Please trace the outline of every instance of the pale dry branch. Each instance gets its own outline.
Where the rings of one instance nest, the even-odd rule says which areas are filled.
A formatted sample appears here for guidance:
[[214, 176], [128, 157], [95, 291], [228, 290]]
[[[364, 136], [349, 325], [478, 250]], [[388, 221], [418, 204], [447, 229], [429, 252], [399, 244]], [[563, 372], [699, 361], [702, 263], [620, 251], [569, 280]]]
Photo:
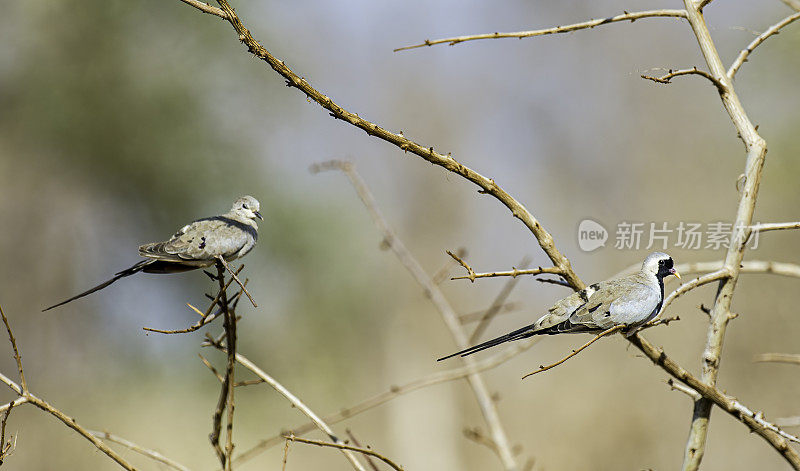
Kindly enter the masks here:
[[[402, 395], [432, 386], [464, 378], [473, 373], [473, 369], [466, 366], [436, 373], [399, 385], [393, 385], [386, 391], [371, 397], [357, 404], [343, 408], [336, 413], [327, 415], [322, 419], [329, 424], [338, 423], [384, 404]], [[513, 357], [527, 350], [540, 339], [533, 338], [526, 341], [518, 342], [512, 345], [491, 357], [479, 362], [475, 366], [474, 371], [481, 372], [497, 367]], [[237, 456], [233, 462], [242, 463], [248, 461], [267, 449], [284, 441], [281, 434], [262, 440], [256, 445]], [[310, 422], [290, 429], [296, 435], [302, 435], [315, 429], [315, 422]]]
[[754, 360], [756, 362], [767, 362], [786, 363], [800, 365], [800, 354], [776, 353], [764, 353], [756, 356]]
[[[236, 353], [235, 358], [237, 362], [249, 370], [274, 389], [285, 398], [297, 409], [309, 418], [317, 428], [324, 432], [334, 443], [341, 443], [328, 424], [324, 421], [304, 403], [300, 399], [269, 375], [241, 354]], [[345, 456], [354, 468], [360, 471], [365, 471], [362, 465], [352, 453], [347, 450], [342, 450]], [[225, 347], [217, 343], [210, 344], [223, 352], [227, 352]]]
[[691, 388], [679, 382], [676, 382], [674, 379], [670, 378], [666, 381], [671, 390], [679, 391], [687, 395], [694, 400], [699, 400], [702, 396], [698, 392]]
[[[329, 161], [312, 167], [312, 171], [329, 170], [340, 170], [347, 176], [359, 197], [372, 217], [373, 221], [382, 233], [384, 241], [400, 262], [409, 272], [435, 306], [455, 341], [459, 350], [467, 347], [469, 339], [462, 329], [456, 313], [442, 292], [390, 227], [380, 211], [369, 188], [350, 162], [338, 161]], [[497, 443], [502, 464], [507, 469], [511, 470], [517, 467], [509, 442], [493, 401], [483, 378], [476, 372], [467, 377], [482, 414], [488, 426], [493, 440]], [[467, 367], [475, 368], [475, 361], [468, 357], [463, 359]], [[450, 252], [451, 257], [458, 257]]]
[[681, 285], [667, 296], [664, 301], [661, 310], [659, 314], [665, 312], [666, 308], [676, 299], [680, 296], [696, 288], [719, 280], [729, 276], [728, 270], [720, 269], [715, 271], [698, 277]]
[[250, 53], [268, 63], [270, 67], [285, 79], [287, 86], [294, 87], [303, 92], [306, 96], [328, 111], [336, 119], [340, 119], [364, 131], [368, 134], [390, 143], [406, 152], [410, 152], [433, 164], [459, 175], [478, 186], [486, 193], [494, 197], [510, 210], [513, 217], [517, 218], [527, 227], [554, 265], [562, 270], [562, 275], [574, 289], [583, 289], [585, 285], [572, 268], [569, 259], [558, 250], [551, 235], [526, 208], [491, 179], [486, 177], [456, 161], [450, 154], [442, 154], [435, 151], [433, 147], [425, 147], [407, 138], [401, 133], [393, 133], [345, 109], [310, 85], [308, 81], [296, 74], [261, 45], [244, 25], [226, 0], [217, 0], [223, 11], [227, 14], [229, 22], [238, 34], [239, 40], [248, 47]]
[[[720, 283], [711, 312], [706, 343], [702, 356], [701, 373], [701, 383], [714, 388], [718, 376], [721, 354], [728, 322], [733, 318], [730, 308], [738, 278], [748, 236], [748, 228], [752, 223], [767, 148], [765, 140], [760, 136], [748, 116], [737, 95], [717, 50], [703, 16], [692, 0], [684, 0], [687, 17], [711, 76], [724, 85], [718, 88], [721, 101], [746, 149], [747, 155], [742, 188], [740, 193], [732, 237], [726, 252], [723, 268], [728, 274]], [[717, 402], [703, 393], [703, 397], [694, 403], [691, 426], [685, 449], [683, 471], [697, 471], [704, 454], [711, 408]], [[800, 469], [800, 458], [787, 444], [769, 441], [793, 467]], [[702, 393], [695, 385], [689, 385]], [[759, 434], [766, 438], [768, 434]]]
[[[759, 274], [772, 274], [789, 277], [800, 278], [800, 265], [790, 263], [773, 261], [753, 260], [740, 262], [740, 273]], [[682, 274], [688, 274], [712, 272], [721, 270], [723, 267], [723, 263], [719, 261], [701, 262], [681, 264], [675, 265], [675, 269]], [[613, 277], [621, 276], [639, 271], [640, 264], [630, 266]]]
[[764, 223], [750, 226], [750, 230], [753, 232], [764, 232], [778, 230], [787, 230], [800, 229], [800, 222], [787, 222], [783, 223]]
[[765, 31], [753, 40], [747, 47], [742, 50], [727, 71], [727, 75], [730, 80], [734, 79], [737, 72], [742, 65], [747, 61], [750, 54], [760, 45], [770, 37], [778, 34], [781, 29], [800, 18], [800, 10], [792, 15], [788, 16], [777, 23], [771, 26]]
[[477, 40], [511, 38], [523, 38], [563, 33], [592, 28], [598, 26], [617, 22], [632, 21], [645, 18], [667, 17], [686, 18], [686, 12], [682, 10], [661, 9], [628, 13], [628, 12], [607, 18], [593, 19], [589, 21], [543, 29], [536, 30], [500, 33], [499, 32], [452, 37], [434, 40], [426, 40], [422, 43], [398, 48], [394, 52], [447, 43], [451, 46], [459, 43]]
[[617, 325], [606, 330], [594, 336], [593, 338], [577, 349], [571, 351], [571, 353], [555, 363], [548, 365], [542, 365], [536, 370], [526, 374], [521, 378], [523, 379], [536, 374], [546, 371], [562, 364], [571, 358], [575, 356], [601, 338], [621, 330], [626, 326], [623, 325]]
[[641, 78], [663, 84], [670, 84], [672, 78], [685, 75], [698, 75], [707, 79], [717, 88], [720, 93], [725, 92], [725, 85], [712, 75], [705, 71], [697, 69], [697, 67], [690, 68], [692, 69], [669, 70], [668, 73], [660, 77], [649, 76], [642, 74]]
[[337, 448], [343, 450], [354, 451], [362, 454], [366, 456], [372, 456], [381, 460], [394, 469], [398, 471], [403, 471], [403, 468], [390, 459], [370, 449], [351, 446], [342, 443], [334, 442], [325, 442], [297, 437], [293, 435], [286, 435], [284, 438], [291, 441], [315, 445], [325, 447]]
[[189, 471], [189, 468], [173, 460], [166, 457], [157, 451], [145, 448], [135, 443], [123, 438], [107, 432], [94, 431], [88, 430], [89, 433], [98, 438], [112, 442], [123, 446], [130, 450], [152, 459], [169, 467], [181, 471]]

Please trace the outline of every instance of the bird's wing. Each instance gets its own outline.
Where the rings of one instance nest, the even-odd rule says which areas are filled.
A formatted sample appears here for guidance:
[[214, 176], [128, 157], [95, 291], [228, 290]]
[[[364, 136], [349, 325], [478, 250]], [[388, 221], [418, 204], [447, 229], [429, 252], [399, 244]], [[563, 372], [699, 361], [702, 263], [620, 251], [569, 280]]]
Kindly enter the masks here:
[[140, 255], [153, 259], [202, 266], [211, 265], [216, 257], [221, 255], [227, 258], [235, 254], [252, 241], [252, 235], [240, 226], [247, 226], [242, 223], [223, 216], [219, 216], [197, 220], [181, 228], [174, 236], [167, 241], [142, 245], [139, 249]]
[[569, 323], [579, 328], [591, 330], [604, 330], [617, 325], [638, 325], [649, 317], [658, 306], [661, 298], [658, 291], [642, 281], [638, 275], [631, 276], [600, 283], [596, 292], [590, 297], [588, 302], [575, 311], [569, 318]]

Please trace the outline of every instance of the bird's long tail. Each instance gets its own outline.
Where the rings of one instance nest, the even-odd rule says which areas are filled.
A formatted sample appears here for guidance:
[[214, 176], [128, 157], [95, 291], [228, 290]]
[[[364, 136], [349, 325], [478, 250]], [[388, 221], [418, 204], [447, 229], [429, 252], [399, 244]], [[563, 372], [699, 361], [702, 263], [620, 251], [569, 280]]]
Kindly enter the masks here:
[[534, 330], [536, 324], [535, 323], [490, 340], [438, 359], [437, 361], [445, 360], [459, 355], [463, 357], [508, 342], [526, 338], [544, 332]]
[[86, 291], [76, 295], [59, 303], [42, 310], [44, 312], [54, 308], [65, 304], [93, 293], [110, 285], [120, 279], [132, 275], [141, 271], [155, 261], [152, 260], [144, 260], [127, 269], [116, 273], [114, 277], [109, 280]]

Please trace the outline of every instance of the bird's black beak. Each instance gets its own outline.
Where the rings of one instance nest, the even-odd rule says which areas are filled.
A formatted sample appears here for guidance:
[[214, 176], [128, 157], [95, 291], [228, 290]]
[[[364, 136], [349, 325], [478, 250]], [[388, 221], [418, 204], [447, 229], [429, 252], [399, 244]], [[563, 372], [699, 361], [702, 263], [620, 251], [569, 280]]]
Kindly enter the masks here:
[[253, 212], [257, 218], [258, 216], [258, 218], [263, 221], [264, 218], [263, 217], [259, 211], [253, 211]]

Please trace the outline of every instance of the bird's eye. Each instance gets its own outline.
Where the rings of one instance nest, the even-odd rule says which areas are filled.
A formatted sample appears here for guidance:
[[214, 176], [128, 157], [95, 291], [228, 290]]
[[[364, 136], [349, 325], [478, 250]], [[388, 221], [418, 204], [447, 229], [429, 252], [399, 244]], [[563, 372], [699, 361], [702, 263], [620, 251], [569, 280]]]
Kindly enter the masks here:
[[243, 204], [242, 207], [244, 209], [248, 209], [247, 205], [245, 204]]

